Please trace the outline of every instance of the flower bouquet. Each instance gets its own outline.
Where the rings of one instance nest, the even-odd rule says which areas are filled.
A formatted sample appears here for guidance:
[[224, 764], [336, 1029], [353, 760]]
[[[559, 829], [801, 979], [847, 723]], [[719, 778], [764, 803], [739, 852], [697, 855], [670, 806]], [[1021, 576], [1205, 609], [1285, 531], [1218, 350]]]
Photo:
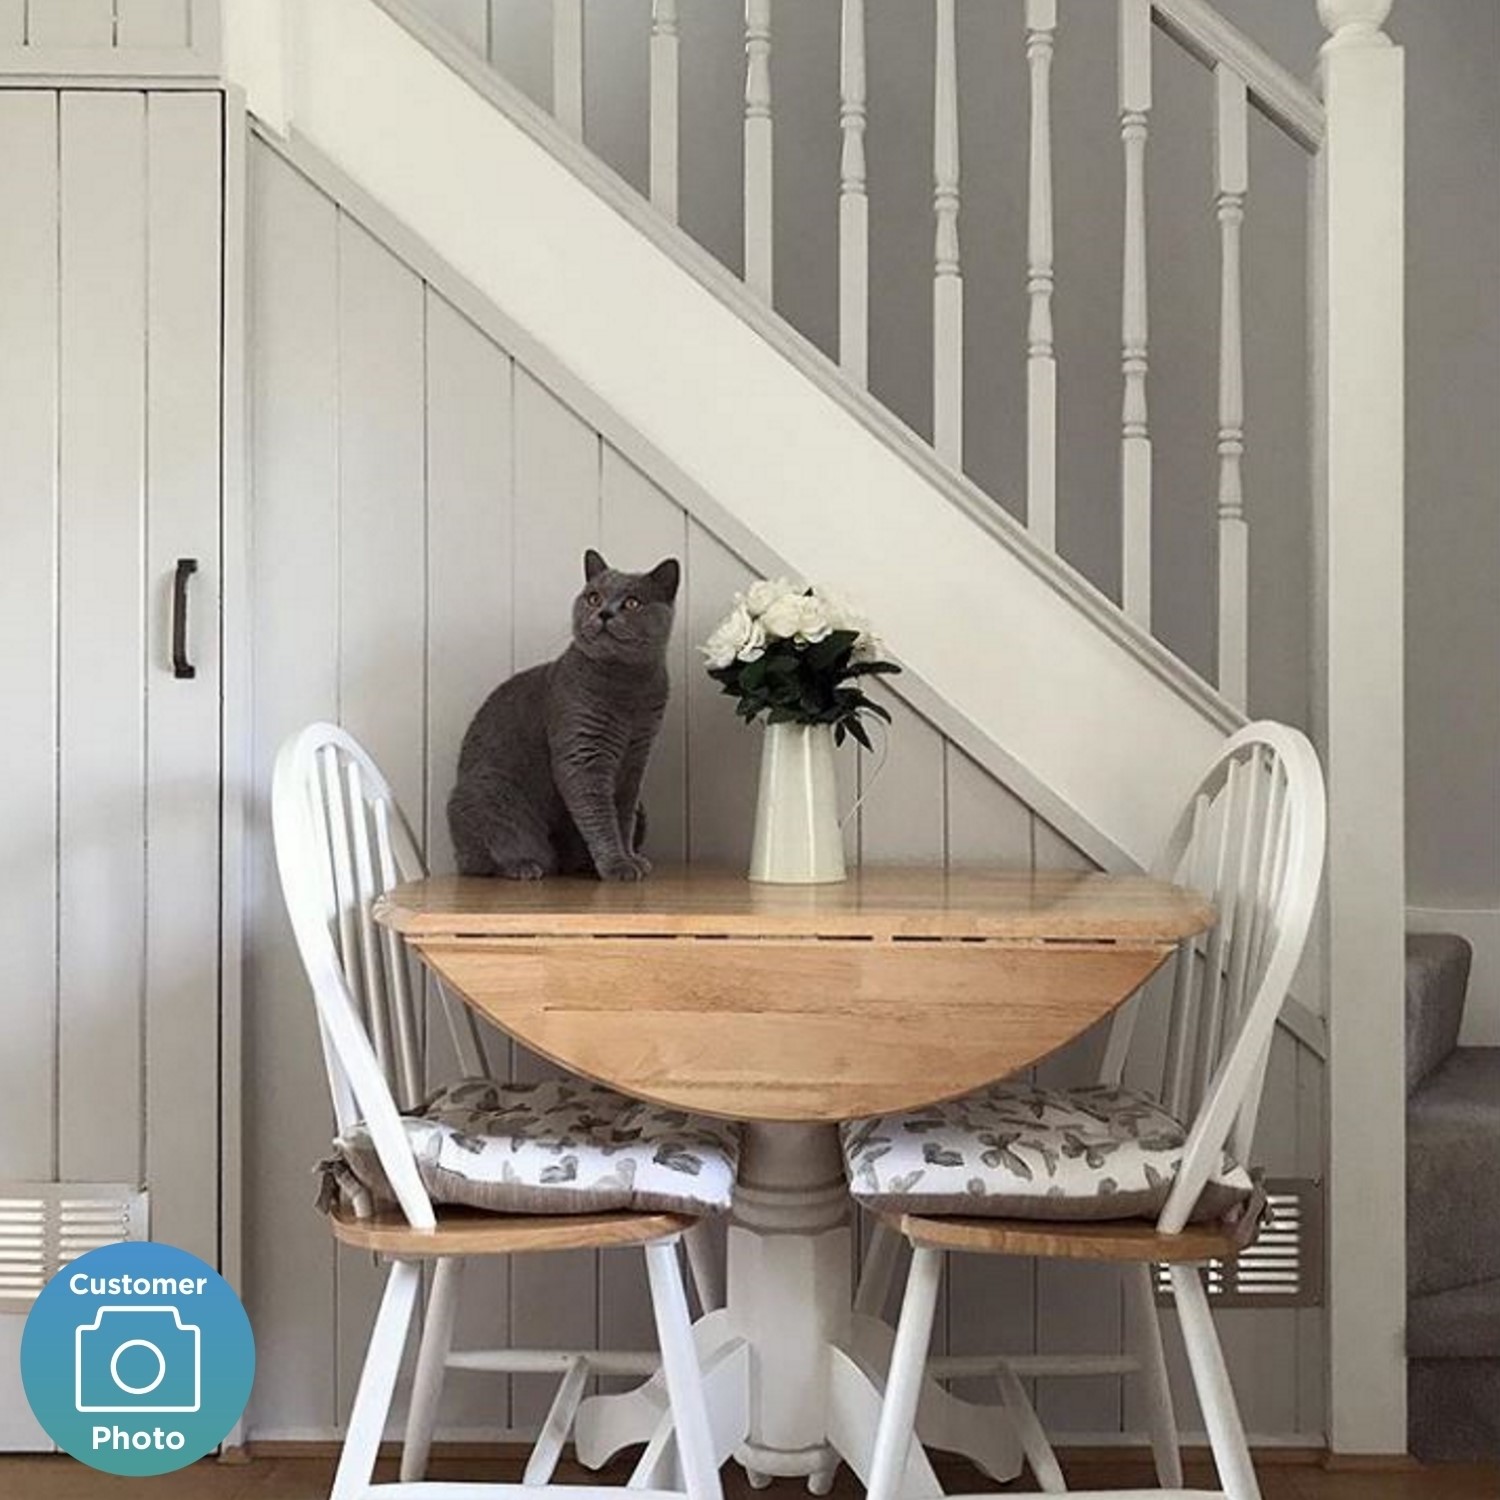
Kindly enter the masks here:
[[860, 679], [899, 672], [865, 617], [851, 602], [828, 590], [777, 579], [758, 581], [736, 596], [733, 607], [702, 647], [709, 675], [737, 702], [736, 713], [749, 724], [764, 716], [766, 728], [750, 875], [755, 880], [795, 883], [835, 881], [844, 879], [842, 833], [837, 815], [833, 752], [849, 736], [866, 749], [872, 748], [865, 717], [871, 716], [890, 723], [890, 712], [863, 692]]

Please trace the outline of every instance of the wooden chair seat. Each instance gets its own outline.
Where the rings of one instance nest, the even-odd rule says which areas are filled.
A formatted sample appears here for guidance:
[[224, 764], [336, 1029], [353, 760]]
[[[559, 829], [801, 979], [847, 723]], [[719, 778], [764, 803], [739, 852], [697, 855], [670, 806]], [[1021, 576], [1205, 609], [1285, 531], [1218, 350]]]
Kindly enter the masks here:
[[1161, 1233], [1152, 1221], [1134, 1220], [1061, 1222], [965, 1217], [928, 1217], [893, 1214], [882, 1216], [884, 1222], [915, 1244], [939, 1250], [1015, 1256], [1125, 1262], [1174, 1263], [1232, 1259], [1254, 1241], [1260, 1223], [1251, 1215], [1244, 1224], [1229, 1226], [1219, 1223], [1189, 1225], [1177, 1234]]
[[428, 1259], [493, 1255], [507, 1255], [643, 1244], [688, 1231], [697, 1222], [691, 1217], [676, 1214], [623, 1212], [548, 1216], [506, 1215], [465, 1208], [438, 1207], [436, 1228], [429, 1230], [412, 1228], [399, 1208], [361, 1219], [342, 1206], [328, 1216], [337, 1241], [358, 1249], [394, 1256]]

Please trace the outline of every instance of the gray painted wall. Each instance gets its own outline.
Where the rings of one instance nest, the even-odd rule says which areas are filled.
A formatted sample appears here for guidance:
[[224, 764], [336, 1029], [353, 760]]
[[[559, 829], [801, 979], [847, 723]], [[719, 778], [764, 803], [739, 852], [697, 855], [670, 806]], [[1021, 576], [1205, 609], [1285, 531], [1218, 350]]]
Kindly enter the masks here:
[[[557, 374], [514, 357], [497, 326], [479, 326], [382, 239], [385, 225], [341, 207], [332, 194], [257, 141], [251, 159], [253, 798], [246, 945], [246, 1288], [262, 1354], [249, 1422], [259, 1438], [325, 1436], [347, 1411], [380, 1279], [366, 1257], [337, 1253], [313, 1206], [312, 1164], [327, 1152], [330, 1122], [313, 1013], [276, 890], [266, 811], [272, 755], [284, 736], [315, 717], [338, 719], [364, 740], [384, 766], [439, 870], [449, 862], [441, 813], [466, 721], [495, 681], [560, 649], [585, 545], [632, 564], [683, 556], [686, 585], [673, 659], [674, 703], [647, 782], [654, 856], [744, 862], [748, 849], [759, 738], [738, 725], [692, 649], [751, 575], [746, 563], [620, 453], [558, 391]], [[984, 861], [1022, 868], [1079, 868], [1079, 853], [928, 723], [897, 703], [889, 764], [853, 824], [852, 853], [871, 860]], [[639, 1347], [651, 1328], [637, 1257], [581, 1253], [477, 1270], [465, 1283], [464, 1340]], [[1119, 1336], [1119, 1286], [1108, 1269], [1016, 1262], [1001, 1270], [964, 1257], [946, 1287], [937, 1339], [955, 1352], [1093, 1349]], [[1221, 1323], [1249, 1428], [1281, 1438], [1323, 1430], [1323, 1313], [1315, 1310], [1227, 1311]], [[1283, 1031], [1274, 1046], [1259, 1158], [1272, 1175], [1318, 1175], [1323, 1168], [1322, 1064]], [[448, 1432], [487, 1435], [536, 1423], [548, 1394], [537, 1380], [456, 1377], [441, 1418]], [[1040, 1412], [1055, 1432], [1104, 1434], [1141, 1428], [1133, 1394], [1114, 1378], [1041, 1384]], [[1077, 1052], [1046, 1064], [1047, 1079], [1082, 1079], [1094, 1055], [1088, 1038]], [[496, 1038], [496, 1061], [526, 1077], [540, 1064]], [[846, 796], [857, 779], [845, 757]]]
[[[1416, 905], [1500, 906], [1500, 421], [1500, 10], [1492, 0], [1411, 0], [1397, 5], [1392, 32], [1409, 50], [1408, 824], [1410, 891]], [[1215, 598], [1214, 455], [1218, 251], [1212, 213], [1209, 75], [1160, 37], [1148, 185], [1152, 244], [1152, 418], [1156, 441], [1157, 634], [1208, 677], [1213, 671]], [[1062, 553], [1108, 593], [1119, 591], [1117, 478], [1120, 168], [1114, 97], [1114, 7], [1103, 0], [1063, 0], [1055, 79], [1059, 231], [1057, 313], [1062, 407], [1059, 534]], [[1252, 531], [1252, 709], [1301, 723], [1308, 719], [1309, 586], [1304, 369], [1304, 168], [1298, 150], [1257, 119], [1246, 239], [1248, 510]], [[1027, 87], [1019, 0], [960, 0], [962, 243], [966, 287], [968, 472], [1003, 503], [1019, 510], [1024, 489], [1024, 262]], [[928, 431], [930, 391], [931, 7], [906, 0], [869, 0], [873, 322], [871, 388], [918, 431]], [[812, 341], [835, 350], [838, 0], [777, 5], [772, 61], [777, 122], [777, 305]], [[740, 264], [741, 5], [736, 0], [681, 0], [683, 51], [682, 223], [731, 268]], [[646, 186], [646, 0], [587, 0], [585, 138], [633, 184]], [[424, 0], [543, 106], [550, 102], [549, 8], [545, 0]], [[1220, 8], [1298, 76], [1310, 76], [1322, 34], [1312, 0], [1221, 0]]]

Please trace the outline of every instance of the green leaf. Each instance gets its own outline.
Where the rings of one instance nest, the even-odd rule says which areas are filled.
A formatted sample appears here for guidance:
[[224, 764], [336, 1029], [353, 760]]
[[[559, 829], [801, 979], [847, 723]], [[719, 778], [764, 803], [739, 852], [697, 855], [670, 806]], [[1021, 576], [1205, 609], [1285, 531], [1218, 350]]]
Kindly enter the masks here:
[[868, 733], [859, 719], [855, 717], [847, 720], [848, 731], [866, 751], [873, 749]]

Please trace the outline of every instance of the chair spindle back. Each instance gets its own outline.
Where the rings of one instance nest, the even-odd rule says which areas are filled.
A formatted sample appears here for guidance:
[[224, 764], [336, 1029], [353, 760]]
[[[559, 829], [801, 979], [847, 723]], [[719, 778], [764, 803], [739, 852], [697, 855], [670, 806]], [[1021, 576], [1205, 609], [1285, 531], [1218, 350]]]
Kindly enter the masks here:
[[[421, 1186], [398, 1113], [419, 1103], [425, 1089], [426, 1033], [416, 1003], [422, 993], [399, 935], [374, 921], [374, 902], [394, 885], [426, 873], [417, 844], [386, 779], [358, 741], [336, 726], [318, 723], [298, 732], [281, 747], [273, 774], [272, 813], [278, 869], [287, 910], [314, 995], [335, 1114], [340, 1132], [362, 1119], [369, 1129], [389, 1180], [412, 1224], [427, 1228], [434, 1222], [430, 1202]], [[457, 1057], [466, 1076], [484, 1072], [484, 1054], [472, 1014], [440, 990]]]
[[[1159, 1224], [1166, 1231], [1180, 1230], [1225, 1149], [1248, 1166], [1274, 1026], [1303, 952], [1316, 904], [1325, 846], [1325, 789], [1316, 753], [1301, 732], [1275, 722], [1246, 725], [1225, 743], [1191, 797], [1155, 866], [1155, 874], [1200, 892], [1214, 902], [1218, 918], [1211, 930], [1181, 944], [1175, 959], [1162, 1056], [1149, 1061], [1148, 1087], [1168, 1110], [1192, 1125], [1177, 1180]], [[1118, 1085], [1131, 1051], [1142, 995], [1119, 1011], [1109, 1038], [1101, 1081]]]

